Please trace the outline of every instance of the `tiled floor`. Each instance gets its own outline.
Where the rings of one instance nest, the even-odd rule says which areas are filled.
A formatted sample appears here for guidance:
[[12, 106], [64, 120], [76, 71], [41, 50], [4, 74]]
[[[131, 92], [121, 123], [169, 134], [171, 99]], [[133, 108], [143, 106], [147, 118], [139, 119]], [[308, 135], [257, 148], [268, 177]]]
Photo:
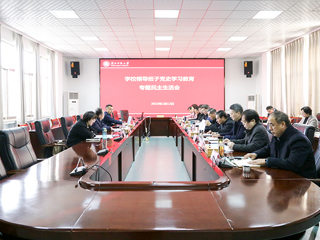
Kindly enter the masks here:
[[126, 181], [190, 181], [190, 179], [184, 164], [180, 159], [181, 159], [178, 149], [173, 138], [163, 137], [151, 137], [149, 141], [143, 141], [142, 145], [137, 154], [135, 162], [133, 163], [125, 180]]

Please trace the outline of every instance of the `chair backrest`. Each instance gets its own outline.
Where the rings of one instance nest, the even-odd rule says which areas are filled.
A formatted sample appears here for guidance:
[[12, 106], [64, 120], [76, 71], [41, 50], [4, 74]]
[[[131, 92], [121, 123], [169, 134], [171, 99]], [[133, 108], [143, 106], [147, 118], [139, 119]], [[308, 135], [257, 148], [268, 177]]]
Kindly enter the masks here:
[[115, 120], [119, 120], [119, 118], [118, 114], [116, 110], [114, 110], [113, 113], [113, 117]]
[[74, 117], [69, 116], [67, 117], [61, 117], [61, 124], [62, 130], [64, 134], [66, 139], [67, 139], [68, 135], [68, 134], [74, 123], [73, 118]]
[[59, 118], [55, 118], [57, 119], [51, 119], [52, 127], [59, 127], [60, 125], [60, 123]]
[[128, 110], [120, 110], [121, 118], [123, 122], [127, 122], [128, 120], [129, 115]]
[[33, 122], [28, 123], [30, 124], [31, 130], [35, 130], [35, 123]]
[[41, 145], [43, 145], [54, 142], [55, 140], [55, 139], [51, 130], [51, 128], [50, 121], [47, 119], [43, 120], [40, 120], [35, 122], [36, 133]]
[[0, 180], [6, 177], [7, 173], [6, 175], [6, 171], [2, 162], [1, 157], [0, 158]]
[[74, 125], [77, 121], [77, 115], [74, 115], [72, 116], [73, 122]]
[[315, 153], [315, 162], [317, 174], [318, 178], [320, 178], [320, 141], [318, 141], [318, 144], [317, 149]]
[[27, 127], [27, 130], [30, 131], [30, 127], [28, 123], [24, 123], [26, 124], [19, 124], [18, 127], [25, 127], [23, 126]]
[[316, 118], [317, 116], [318, 121], [320, 121], [320, 113], [317, 113]]
[[293, 126], [301, 132], [305, 134], [310, 141], [311, 145], [312, 145], [314, 137], [315, 130], [314, 126], [302, 124], [295, 123]]
[[31, 144], [29, 132], [26, 127], [15, 127], [17, 128], [5, 129], [0, 131], [0, 152], [2, 161], [4, 166], [7, 171], [11, 170], [22, 169], [26, 168], [36, 163], [37, 159], [34, 151]]

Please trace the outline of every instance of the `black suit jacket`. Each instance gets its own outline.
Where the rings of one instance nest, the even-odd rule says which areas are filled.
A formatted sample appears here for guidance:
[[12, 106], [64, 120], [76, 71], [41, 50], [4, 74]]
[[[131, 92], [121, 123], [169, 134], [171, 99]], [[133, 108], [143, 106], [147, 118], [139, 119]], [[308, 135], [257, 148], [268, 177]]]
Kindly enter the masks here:
[[233, 128], [234, 122], [229, 116], [226, 121], [224, 122], [226, 123], [221, 124], [218, 129], [218, 133], [226, 133], [230, 132]]
[[268, 134], [265, 128], [262, 124], [258, 123], [251, 129], [250, 130], [246, 130], [246, 134], [244, 139], [234, 140], [230, 140], [235, 143], [233, 147], [234, 152], [235, 151], [246, 152], [252, 152], [256, 150], [260, 149], [264, 147], [269, 143], [269, 139]]
[[304, 177], [309, 178], [317, 178], [314, 156], [313, 150], [310, 142], [306, 136], [291, 125], [289, 125], [280, 138], [273, 137], [270, 143], [262, 149], [255, 151], [257, 158], [267, 158], [266, 166], [272, 168], [277, 168], [281, 169], [290, 170]]
[[86, 122], [82, 119], [75, 123], [69, 132], [67, 139], [66, 145], [69, 147], [70, 147], [79, 143], [87, 139], [92, 138], [95, 136], [95, 131], [89, 126], [87, 126]]

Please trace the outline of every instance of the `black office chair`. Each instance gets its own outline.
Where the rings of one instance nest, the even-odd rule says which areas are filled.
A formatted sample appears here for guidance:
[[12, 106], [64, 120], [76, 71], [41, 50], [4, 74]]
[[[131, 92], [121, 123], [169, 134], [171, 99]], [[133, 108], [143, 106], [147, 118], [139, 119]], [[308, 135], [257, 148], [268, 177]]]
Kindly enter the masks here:
[[40, 120], [38, 121], [36, 121], [35, 124], [36, 133], [40, 143], [44, 148], [44, 158], [47, 158], [52, 156], [53, 154], [53, 145], [55, 141], [55, 139], [51, 130], [50, 120]]
[[67, 139], [68, 135], [69, 132], [73, 125], [74, 124], [73, 119], [71, 116], [66, 116], [68, 117], [61, 117], [61, 124], [62, 130], [64, 134], [66, 139]]
[[313, 142], [315, 130], [314, 126], [302, 124], [294, 123], [293, 126], [301, 132], [305, 134], [310, 141], [310, 142], [312, 146]]
[[76, 115], [76, 118], [78, 122], [82, 117], [80, 116], [82, 115]]
[[128, 110], [120, 110], [121, 118], [121, 119], [123, 122], [127, 122], [128, 120], [129, 115]]
[[6, 177], [7, 175], [6, 171], [2, 162], [1, 157], [0, 158], [0, 180]]
[[5, 129], [0, 131], [0, 152], [2, 161], [6, 171], [14, 170], [23, 169], [27, 168], [36, 163], [37, 163], [37, 158], [31, 144], [29, 132], [25, 126], [23, 127], [18, 127], [9, 129]]

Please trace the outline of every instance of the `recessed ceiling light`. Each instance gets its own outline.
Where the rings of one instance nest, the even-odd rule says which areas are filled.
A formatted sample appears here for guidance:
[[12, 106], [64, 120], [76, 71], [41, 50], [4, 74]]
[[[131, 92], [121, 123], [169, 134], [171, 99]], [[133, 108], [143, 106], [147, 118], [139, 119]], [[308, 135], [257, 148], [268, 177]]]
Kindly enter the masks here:
[[230, 41], [243, 41], [248, 37], [231, 37], [227, 40]]
[[232, 49], [233, 48], [219, 48], [215, 51], [228, 51]]
[[95, 51], [109, 51], [108, 48], [94, 48]]
[[169, 48], [156, 48], [156, 51], [169, 51], [171, 49]]
[[178, 18], [179, 14], [179, 10], [155, 10], [155, 18]]
[[173, 36], [157, 36], [156, 35], [155, 40], [162, 41], [171, 41], [173, 38]]
[[275, 18], [283, 12], [284, 11], [261, 11], [257, 13], [253, 18], [254, 19], [273, 19]]
[[81, 37], [82, 40], [90, 40], [88, 41], [95, 40], [93, 41], [100, 40], [96, 37]]
[[57, 18], [79, 18], [79, 16], [73, 11], [50, 11], [50, 13], [54, 15]]

